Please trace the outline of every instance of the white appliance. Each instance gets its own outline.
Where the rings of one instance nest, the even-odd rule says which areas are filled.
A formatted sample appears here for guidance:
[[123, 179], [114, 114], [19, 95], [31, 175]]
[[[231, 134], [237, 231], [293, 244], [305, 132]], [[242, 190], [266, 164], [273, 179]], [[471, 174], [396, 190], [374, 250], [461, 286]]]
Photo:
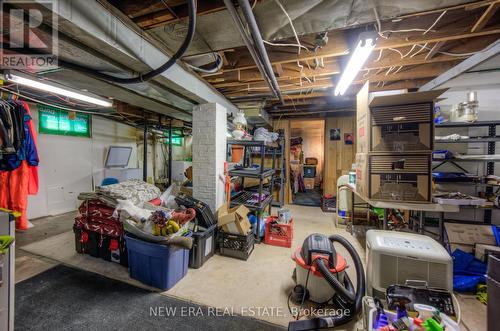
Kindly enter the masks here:
[[374, 230], [369, 230], [366, 235], [367, 287], [367, 295], [385, 298], [385, 294], [387, 287], [393, 284], [418, 283], [426, 283], [428, 287], [445, 289], [452, 292], [453, 288], [452, 258], [443, 246], [433, 239], [424, 235], [392, 231]]
[[142, 169], [138, 168], [105, 168], [104, 171], [104, 178], [115, 178], [120, 182], [121, 182], [134, 179], [142, 180], [143, 178], [143, 173]]
[[338, 178], [337, 183], [337, 223], [341, 224], [345, 224], [345, 220], [351, 207], [352, 203], [352, 193], [349, 188], [344, 186], [349, 184], [349, 175], [343, 175]]
[[143, 173], [142, 169], [138, 168], [127, 168], [132, 152], [132, 147], [124, 146], [110, 146], [106, 157], [104, 173], [104, 178], [116, 178], [120, 182], [128, 180], [134, 179], [143, 180]]
[[192, 162], [184, 161], [172, 161], [172, 180], [175, 181], [179, 182], [183, 182], [187, 179], [184, 174], [185, 170], [191, 166], [192, 166]]

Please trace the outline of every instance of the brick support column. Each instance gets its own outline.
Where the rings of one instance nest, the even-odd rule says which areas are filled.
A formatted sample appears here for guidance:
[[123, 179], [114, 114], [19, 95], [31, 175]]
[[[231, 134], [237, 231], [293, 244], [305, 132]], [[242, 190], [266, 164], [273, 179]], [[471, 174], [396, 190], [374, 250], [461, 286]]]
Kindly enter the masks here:
[[193, 110], [193, 140], [192, 144], [193, 152], [193, 197], [207, 203], [214, 213], [224, 202], [224, 162], [226, 159], [226, 131], [227, 124], [226, 109], [221, 105], [212, 103], [195, 106]]

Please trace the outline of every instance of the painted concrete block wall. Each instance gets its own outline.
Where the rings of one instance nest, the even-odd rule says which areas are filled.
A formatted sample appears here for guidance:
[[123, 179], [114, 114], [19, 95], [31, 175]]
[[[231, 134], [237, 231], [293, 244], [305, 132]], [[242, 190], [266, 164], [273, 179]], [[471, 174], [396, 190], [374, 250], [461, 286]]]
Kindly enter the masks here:
[[224, 162], [226, 158], [226, 128], [227, 124], [226, 109], [218, 104], [209, 103], [197, 106], [193, 110], [193, 140], [192, 144], [193, 154], [193, 196], [197, 199], [201, 200], [208, 204], [214, 212], [224, 203]]
[[39, 174], [39, 193], [35, 196], [29, 196], [28, 215], [30, 219], [51, 215], [55, 215], [75, 210], [79, 204], [77, 197], [80, 192], [91, 191], [94, 185], [100, 184], [103, 178], [104, 165], [107, 149], [110, 145], [131, 146], [133, 150], [129, 163], [129, 167], [134, 168], [138, 166], [137, 157], [136, 130], [129, 126], [94, 116], [92, 121], [93, 127], [92, 138], [73, 137], [56, 135], [38, 134], [38, 113], [36, 105], [30, 104], [34, 124], [37, 131], [38, 149], [40, 157]]

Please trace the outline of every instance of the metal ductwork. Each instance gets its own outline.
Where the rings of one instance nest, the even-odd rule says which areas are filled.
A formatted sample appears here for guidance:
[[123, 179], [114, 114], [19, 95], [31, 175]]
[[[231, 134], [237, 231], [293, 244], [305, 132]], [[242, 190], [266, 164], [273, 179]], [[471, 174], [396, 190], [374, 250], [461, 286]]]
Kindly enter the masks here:
[[228, 10], [244, 42], [257, 66], [257, 67], [269, 86], [275, 97], [279, 99], [282, 104], [284, 100], [274, 73], [262, 39], [260, 31], [258, 27], [250, 5], [248, 0], [239, 0], [239, 3], [248, 24], [253, 41], [251, 40], [239, 15], [231, 0], [224, 0], [224, 3]]

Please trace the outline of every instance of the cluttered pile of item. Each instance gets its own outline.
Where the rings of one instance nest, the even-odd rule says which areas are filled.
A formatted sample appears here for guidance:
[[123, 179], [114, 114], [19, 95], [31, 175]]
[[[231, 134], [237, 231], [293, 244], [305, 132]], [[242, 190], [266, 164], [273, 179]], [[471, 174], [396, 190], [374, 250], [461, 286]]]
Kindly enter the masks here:
[[130, 277], [149, 285], [162, 289], [169, 289], [186, 275], [188, 266], [199, 269], [215, 252], [215, 233], [216, 221], [214, 216], [205, 204], [188, 196], [181, 192], [176, 192], [176, 187], [170, 187], [163, 195], [156, 186], [137, 180], [131, 180], [115, 184], [99, 187], [93, 192], [80, 194], [79, 199], [83, 201], [79, 208], [79, 213], [75, 220], [74, 227], [76, 251], [106, 260], [119, 263], [129, 268]]
[[77, 252], [120, 264], [128, 268], [130, 277], [151, 286], [166, 290], [172, 287], [186, 275], [188, 268], [201, 268], [218, 249], [221, 255], [247, 260], [254, 248], [255, 237], [261, 235], [267, 244], [290, 248], [293, 237], [293, 220], [288, 209], [281, 210], [278, 216], [272, 216], [265, 219], [262, 234], [256, 232], [255, 215], [243, 205], [231, 208], [225, 203], [217, 212], [218, 220], [207, 205], [183, 192], [174, 184], [163, 193], [154, 185], [138, 180], [129, 180], [120, 183], [97, 187], [94, 192], [81, 193], [78, 198], [82, 201], [73, 228], [75, 235], [75, 248]]
[[[358, 323], [358, 329], [374, 331], [390, 331], [405, 330], [434, 331], [443, 330], [458, 331], [461, 317], [460, 307], [453, 293], [453, 264], [452, 257], [442, 245], [430, 237], [418, 234], [379, 230], [368, 230], [366, 237], [367, 263], [363, 263], [359, 255], [348, 239], [338, 235], [312, 234], [305, 239], [302, 246], [297, 248], [291, 255], [296, 267], [292, 276], [296, 284], [290, 292], [288, 302], [289, 310], [295, 318], [289, 325], [288, 330], [295, 331], [335, 328], [353, 321], [358, 315], [363, 317]], [[347, 273], [346, 268], [354, 268], [355, 272]], [[339, 251], [334, 244], [344, 247]], [[291, 308], [292, 304], [296, 305], [295, 309]], [[366, 264], [366, 275], [363, 269]]]

